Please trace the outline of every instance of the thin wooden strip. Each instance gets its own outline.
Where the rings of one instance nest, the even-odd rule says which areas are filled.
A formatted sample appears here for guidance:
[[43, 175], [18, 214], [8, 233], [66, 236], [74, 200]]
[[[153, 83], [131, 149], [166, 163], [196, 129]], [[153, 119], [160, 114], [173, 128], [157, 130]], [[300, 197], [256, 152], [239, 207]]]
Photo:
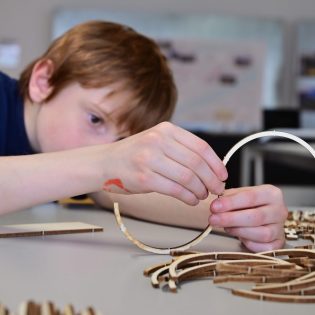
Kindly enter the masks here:
[[312, 287], [304, 289], [293, 290], [289, 292], [284, 293], [290, 295], [315, 295], [315, 286], [313, 287]]
[[169, 267], [168, 265], [159, 269], [152, 273], [151, 278], [151, 283], [154, 288], [158, 288], [160, 284], [160, 276], [164, 275], [164, 274], [168, 273]]
[[172, 279], [177, 279], [177, 270], [189, 262], [196, 260], [211, 259], [218, 260], [222, 260], [227, 259], [232, 260], [251, 259], [257, 259], [267, 261], [274, 261], [281, 262], [285, 264], [290, 264], [285, 262], [278, 258], [266, 256], [258, 254], [245, 253], [237, 252], [214, 252], [212, 253], [207, 253], [193, 254], [185, 256], [180, 257], [169, 266], [169, 274]]
[[[216, 283], [233, 282], [245, 282], [264, 283], [273, 283], [286, 282], [292, 279], [294, 279], [294, 277], [286, 276], [268, 276], [250, 275], [243, 274], [239, 275], [236, 275], [218, 276], [213, 279], [213, 283], [218, 284]], [[260, 286], [256, 286], [255, 288], [262, 287]]]
[[172, 250], [170, 253], [170, 255], [175, 257], [191, 254], [198, 254], [201, 252], [195, 251], [186, 251]]
[[40, 305], [36, 303], [33, 303], [32, 308], [33, 306], [33, 315], [41, 315], [40, 312]]
[[176, 293], [177, 291], [177, 287], [176, 283], [173, 279], [169, 279], [168, 284], [169, 288], [171, 292]]
[[306, 275], [300, 277], [295, 280], [296, 281], [298, 281], [296, 282], [308, 279], [315, 278], [315, 271], [312, 272]]
[[255, 292], [247, 290], [233, 289], [232, 288], [232, 293], [235, 295], [248, 298], [264, 301], [286, 302], [299, 303], [315, 303], [315, 296], [311, 296], [289, 295], [275, 294], [265, 293]]
[[48, 301], [41, 304], [41, 306], [40, 311], [41, 309], [41, 315], [55, 315], [55, 309], [53, 303], [50, 301]]
[[205, 273], [209, 273], [209, 271], [214, 271], [216, 267], [217, 262], [212, 262], [206, 264], [194, 266], [189, 268], [184, 269], [180, 271], [176, 274], [176, 278], [172, 277], [171, 273], [170, 276], [173, 280], [175, 280], [180, 281], [183, 277], [200, 276], [204, 275]]
[[272, 285], [261, 286], [252, 288], [252, 291], [273, 293], [273, 292], [277, 293], [290, 292], [291, 290], [302, 289], [310, 287], [315, 285], [315, 278], [310, 278], [312, 279], [309, 279], [287, 283]]
[[117, 224], [122, 232], [126, 237], [129, 240], [135, 245], [141, 249], [152, 253], [168, 255], [173, 251], [184, 251], [197, 244], [201, 241], [211, 232], [212, 228], [209, 224], [204, 231], [197, 236], [197, 237], [190, 241], [182, 245], [166, 248], [153, 247], [143, 243], [132, 236], [124, 224], [121, 217], [118, 203], [116, 201], [114, 204], [114, 212]]
[[259, 275], [274, 276], [272, 275], [284, 276], [288, 276], [294, 278], [295, 278], [308, 274], [308, 271], [304, 270], [298, 270], [294, 271], [290, 270], [284, 270], [286, 269], [281, 270], [266, 268], [258, 268], [256, 269], [252, 269], [250, 273], [250, 274]]
[[66, 315], [75, 315], [75, 311], [73, 305], [69, 304], [65, 306], [64, 309], [63, 314]]
[[96, 313], [93, 307], [89, 306], [86, 310], [86, 315], [96, 315]]
[[159, 264], [146, 268], [143, 273], [144, 276], [149, 276], [153, 273], [161, 268], [168, 266], [173, 262], [171, 261], [168, 262]]
[[307, 249], [314, 250], [315, 248], [315, 244], [307, 244], [309, 245], [304, 245], [296, 246], [293, 248], [300, 249]]
[[291, 277], [298, 277], [303, 275], [307, 273], [307, 271], [298, 270], [290, 269], [273, 269], [265, 266], [264, 264], [264, 268], [257, 266], [253, 265], [247, 266], [238, 265], [236, 266], [233, 264], [225, 262], [219, 262], [216, 267], [216, 271], [221, 272], [223, 271], [237, 273], [241, 273], [251, 275], [262, 275], [269, 276], [274, 275], [283, 276], [287, 275]]
[[103, 231], [103, 228], [98, 226], [84, 223], [80, 222], [60, 222], [56, 223], [46, 223], [30, 224], [12, 225], [0, 226], [0, 238], [17, 237], [38, 236], [51, 235], [77, 233], [98, 232]]
[[205, 271], [201, 273], [187, 274], [183, 275], [180, 279], [179, 283], [182, 282], [189, 280], [197, 280], [206, 278], [210, 278], [212, 279], [217, 276], [217, 273], [214, 268], [214, 270]]
[[2, 304], [0, 304], [0, 315], [7, 315], [9, 312], [7, 308]]
[[277, 250], [262, 252], [259, 254], [263, 255], [275, 257], [281, 256], [298, 257], [302, 256], [304, 257], [315, 258], [315, 251], [306, 249], [279, 249]]

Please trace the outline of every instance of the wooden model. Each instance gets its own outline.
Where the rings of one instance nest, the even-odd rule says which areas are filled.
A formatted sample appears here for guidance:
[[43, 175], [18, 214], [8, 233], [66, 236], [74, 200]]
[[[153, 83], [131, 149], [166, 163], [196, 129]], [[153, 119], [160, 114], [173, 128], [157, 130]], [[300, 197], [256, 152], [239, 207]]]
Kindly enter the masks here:
[[0, 304], [0, 315], [11, 315], [15, 314], [22, 315], [101, 315], [101, 312], [95, 311], [93, 307], [88, 307], [87, 309], [80, 312], [76, 312], [73, 306], [70, 304], [65, 306], [64, 310], [57, 308], [52, 302], [48, 301], [41, 304], [38, 304], [33, 301], [26, 301], [19, 306], [18, 312], [12, 312], [6, 307], [2, 304]]
[[315, 251], [307, 249], [282, 249], [273, 251], [257, 253], [258, 254], [234, 252], [218, 252], [181, 254], [175, 253], [173, 260], [165, 263], [148, 268], [144, 271], [144, 275], [150, 277], [153, 287], [158, 288], [161, 283], [167, 283], [171, 292], [177, 292], [179, 285], [185, 281], [206, 278], [211, 278], [215, 284], [227, 282], [250, 282], [254, 284], [251, 290], [231, 289], [232, 293], [239, 296], [262, 300], [283, 302], [306, 303], [315, 303]]

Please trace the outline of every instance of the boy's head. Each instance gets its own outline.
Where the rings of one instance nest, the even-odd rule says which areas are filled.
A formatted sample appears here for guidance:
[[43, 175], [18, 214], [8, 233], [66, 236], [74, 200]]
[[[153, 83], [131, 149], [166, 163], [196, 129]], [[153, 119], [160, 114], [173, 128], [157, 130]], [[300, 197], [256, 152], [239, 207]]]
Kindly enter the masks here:
[[177, 95], [173, 77], [166, 60], [156, 43], [152, 40], [136, 32], [130, 28], [119, 24], [101, 21], [90, 21], [76, 26], [54, 41], [45, 53], [28, 66], [21, 74], [20, 85], [22, 95], [25, 99], [32, 100], [32, 96], [30, 92], [30, 83], [34, 69], [39, 63], [48, 61], [51, 66], [51, 72], [48, 79], [48, 83], [51, 89], [43, 103], [51, 101], [65, 88], [77, 82], [82, 88], [101, 88], [119, 84], [120, 88], [131, 93], [133, 101], [121, 111], [117, 123], [124, 126], [131, 135], [151, 127], [159, 122], [170, 119], [175, 107]]

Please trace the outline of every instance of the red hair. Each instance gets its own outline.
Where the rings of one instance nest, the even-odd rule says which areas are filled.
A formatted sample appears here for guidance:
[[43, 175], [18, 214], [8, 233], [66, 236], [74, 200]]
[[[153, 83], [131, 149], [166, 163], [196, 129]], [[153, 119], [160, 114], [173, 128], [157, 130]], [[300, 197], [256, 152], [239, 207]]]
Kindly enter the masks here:
[[29, 91], [29, 83], [34, 65], [41, 60], [49, 60], [53, 62], [54, 70], [49, 80], [49, 84], [53, 87], [52, 93], [47, 97], [46, 101], [51, 99], [70, 83], [77, 82], [84, 88], [100, 88], [118, 82], [124, 83], [124, 87], [132, 91], [136, 104], [124, 110], [119, 118], [118, 124], [123, 124], [133, 134], [149, 128], [162, 121], [169, 120], [174, 110], [177, 98], [177, 92], [172, 73], [165, 58], [156, 43], [151, 39], [138, 33], [132, 29], [120, 24], [102, 21], [90, 21], [76, 26], [54, 41], [43, 55], [32, 62], [22, 73], [19, 81], [21, 94], [25, 98], [30, 98]]

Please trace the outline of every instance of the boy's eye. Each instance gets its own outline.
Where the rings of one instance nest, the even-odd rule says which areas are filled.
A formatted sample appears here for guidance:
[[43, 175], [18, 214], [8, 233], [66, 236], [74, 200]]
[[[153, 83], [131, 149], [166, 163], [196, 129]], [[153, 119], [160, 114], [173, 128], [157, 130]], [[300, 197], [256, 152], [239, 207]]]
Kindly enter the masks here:
[[90, 115], [90, 120], [92, 124], [99, 124], [103, 122], [103, 120], [99, 117], [93, 114]]

